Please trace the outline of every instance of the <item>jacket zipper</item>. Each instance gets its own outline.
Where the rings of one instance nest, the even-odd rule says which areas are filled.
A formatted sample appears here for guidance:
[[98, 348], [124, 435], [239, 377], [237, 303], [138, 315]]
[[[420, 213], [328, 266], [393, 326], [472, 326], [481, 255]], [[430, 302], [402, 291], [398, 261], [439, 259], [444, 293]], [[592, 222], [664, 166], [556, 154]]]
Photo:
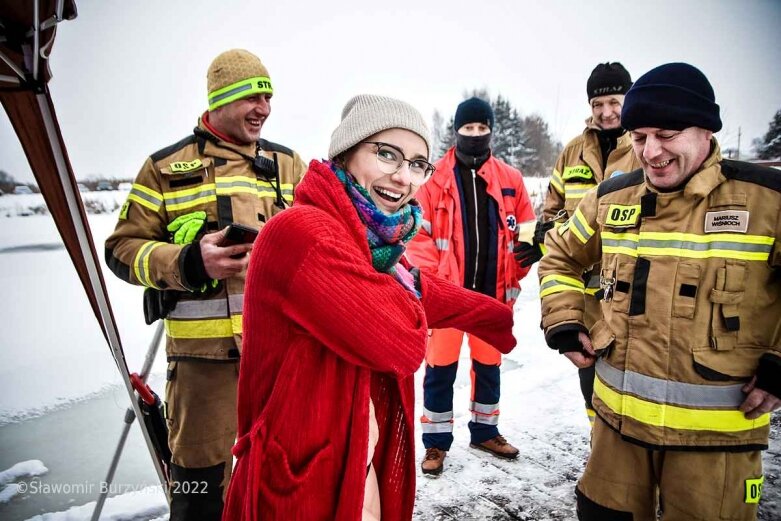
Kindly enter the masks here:
[[477, 201], [476, 186], [476, 172], [473, 168], [471, 171], [472, 175], [473, 185], [473, 194], [475, 209], [475, 235], [476, 239], [475, 248], [475, 264], [474, 269], [472, 289], [477, 289], [476, 284], [478, 264], [479, 254], [479, 242], [480, 238], [479, 233], [479, 226], [478, 222], [479, 220], [478, 216], [479, 212]]

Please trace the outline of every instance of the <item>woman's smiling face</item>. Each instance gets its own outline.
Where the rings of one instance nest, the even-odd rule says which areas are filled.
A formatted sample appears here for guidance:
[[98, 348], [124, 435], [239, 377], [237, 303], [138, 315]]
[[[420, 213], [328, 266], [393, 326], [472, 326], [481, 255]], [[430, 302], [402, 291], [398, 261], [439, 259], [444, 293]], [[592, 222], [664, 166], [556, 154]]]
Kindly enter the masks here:
[[399, 150], [407, 160], [427, 160], [427, 149], [425, 141], [418, 135], [406, 129], [393, 128], [374, 134], [356, 146], [348, 155], [344, 165], [345, 169], [354, 177], [357, 183], [367, 190], [376, 206], [382, 211], [387, 214], [395, 213], [412, 199], [420, 186], [412, 183], [409, 162], [405, 160], [397, 171], [392, 174], [387, 174], [381, 171], [378, 165], [378, 147], [374, 142], [387, 144]]

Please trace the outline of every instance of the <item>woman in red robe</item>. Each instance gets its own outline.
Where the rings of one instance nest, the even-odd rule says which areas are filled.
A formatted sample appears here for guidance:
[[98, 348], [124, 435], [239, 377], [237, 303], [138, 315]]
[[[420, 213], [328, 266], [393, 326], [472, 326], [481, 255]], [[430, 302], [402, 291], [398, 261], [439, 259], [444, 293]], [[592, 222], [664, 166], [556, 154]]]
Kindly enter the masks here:
[[479, 337], [506, 353], [514, 347], [511, 310], [496, 300], [418, 272], [403, 256], [405, 245], [425, 222], [413, 195], [431, 175], [429, 133], [422, 115], [407, 103], [387, 97], [360, 95], [349, 100], [330, 142], [329, 161], [313, 161], [295, 193], [295, 204], [266, 223], [252, 250], [244, 298], [244, 334], [238, 392], [238, 441], [234, 449], [237, 461], [223, 513], [226, 520], [284, 519], [289, 520], [411, 520], [415, 495], [414, 396], [413, 375], [424, 359], [428, 328], [458, 328]]

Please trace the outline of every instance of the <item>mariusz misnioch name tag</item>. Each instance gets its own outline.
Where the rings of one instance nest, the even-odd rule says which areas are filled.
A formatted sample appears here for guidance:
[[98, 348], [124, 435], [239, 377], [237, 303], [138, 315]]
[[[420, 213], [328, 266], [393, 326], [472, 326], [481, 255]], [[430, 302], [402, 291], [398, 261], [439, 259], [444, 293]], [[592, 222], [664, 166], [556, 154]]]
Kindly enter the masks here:
[[706, 212], [704, 229], [705, 233], [722, 232], [735, 232], [746, 233], [749, 221], [749, 212], [741, 210], [724, 210], [726, 211]]

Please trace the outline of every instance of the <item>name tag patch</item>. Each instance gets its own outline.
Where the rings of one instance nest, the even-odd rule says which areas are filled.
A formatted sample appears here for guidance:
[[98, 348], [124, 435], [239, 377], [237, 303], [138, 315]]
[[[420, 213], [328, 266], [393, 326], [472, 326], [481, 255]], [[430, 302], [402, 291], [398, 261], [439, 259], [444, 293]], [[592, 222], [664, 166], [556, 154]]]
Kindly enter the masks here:
[[749, 212], [744, 210], [724, 210], [726, 211], [707, 212], [705, 218], [704, 233], [725, 232], [733, 232], [746, 233], [749, 221]]
[[616, 227], [632, 227], [637, 225], [640, 214], [641, 205], [627, 205], [611, 204], [608, 208], [605, 220], [605, 225]]

